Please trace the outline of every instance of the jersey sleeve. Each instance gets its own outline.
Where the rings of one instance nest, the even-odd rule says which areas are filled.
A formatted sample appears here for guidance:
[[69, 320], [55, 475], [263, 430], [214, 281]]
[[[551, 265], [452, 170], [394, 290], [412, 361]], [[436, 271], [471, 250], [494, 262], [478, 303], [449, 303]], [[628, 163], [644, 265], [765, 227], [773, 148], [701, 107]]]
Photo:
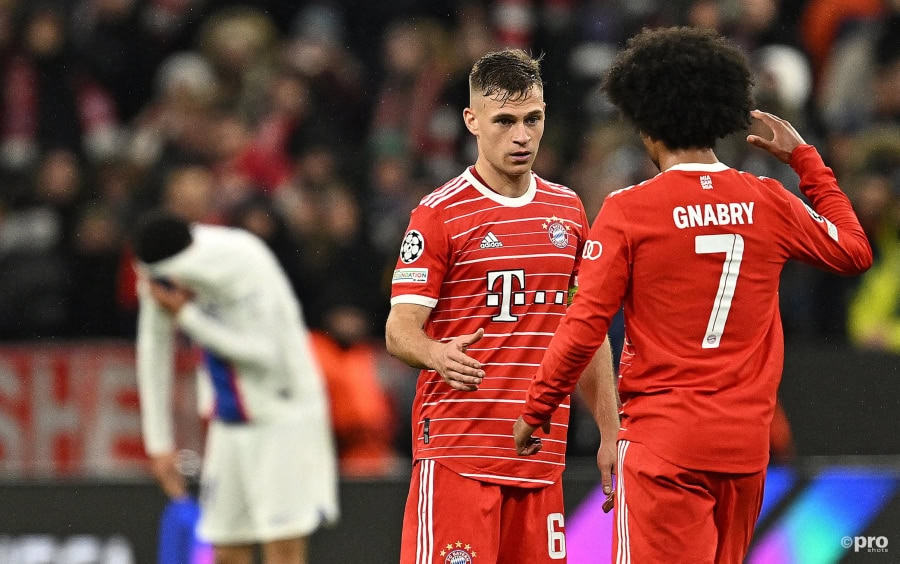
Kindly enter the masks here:
[[578, 206], [580, 210], [580, 222], [581, 226], [577, 234], [578, 245], [576, 251], [572, 277], [570, 284], [570, 295], [578, 286], [578, 276], [582, 261], [582, 256], [584, 252], [585, 243], [589, 235], [590, 223], [583, 206], [581, 199], [577, 197]]
[[580, 287], [571, 306], [555, 332], [536, 375], [529, 387], [523, 415], [526, 423], [537, 425], [549, 419], [554, 410], [573, 390], [580, 376], [604, 341], [612, 319], [620, 307], [629, 280], [632, 251], [625, 227], [627, 219], [617, 199], [610, 195], [604, 204], [590, 231], [581, 254]]
[[140, 280], [138, 286], [140, 303], [136, 348], [137, 360], [137, 378], [140, 406], [143, 439], [146, 452], [151, 456], [174, 450], [174, 438], [172, 408], [172, 385], [174, 378], [174, 329], [170, 318], [150, 296], [145, 280]]
[[278, 359], [276, 344], [271, 337], [271, 327], [276, 326], [270, 304], [254, 304], [251, 297], [241, 300], [245, 307], [251, 307], [257, 313], [251, 317], [254, 324], [239, 328], [224, 325], [221, 321], [207, 314], [203, 310], [193, 303], [186, 304], [177, 315], [176, 321], [181, 329], [201, 346], [232, 362], [254, 366], [269, 371], [276, 365]]
[[392, 278], [391, 295], [391, 306], [401, 303], [416, 304], [431, 308], [435, 306], [438, 300], [441, 288], [450, 260], [450, 245], [442, 219], [436, 210], [425, 205], [421, 205], [412, 211], [410, 222], [400, 246], [400, 251]]
[[790, 195], [789, 200], [792, 210], [791, 235], [788, 239], [792, 257], [807, 263], [839, 274], [852, 275], [864, 272], [872, 264], [872, 251], [866, 235], [858, 220], [849, 200], [839, 187], [831, 169], [825, 165], [816, 149], [809, 145], [801, 145], [793, 151], [790, 164], [800, 178], [800, 189], [811, 202], [811, 208], [795, 196]]

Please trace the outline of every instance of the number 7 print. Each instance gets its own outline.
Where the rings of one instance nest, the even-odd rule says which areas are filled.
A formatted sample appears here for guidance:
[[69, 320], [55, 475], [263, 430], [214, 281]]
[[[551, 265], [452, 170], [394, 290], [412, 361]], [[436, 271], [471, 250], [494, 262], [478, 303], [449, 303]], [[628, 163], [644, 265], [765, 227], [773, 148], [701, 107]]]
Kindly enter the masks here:
[[720, 234], [718, 235], [701, 235], [695, 237], [695, 252], [698, 254], [725, 253], [725, 257], [721, 276], [702, 346], [702, 348], [718, 348], [725, 326], [730, 309], [744, 251], [744, 240], [740, 234]]

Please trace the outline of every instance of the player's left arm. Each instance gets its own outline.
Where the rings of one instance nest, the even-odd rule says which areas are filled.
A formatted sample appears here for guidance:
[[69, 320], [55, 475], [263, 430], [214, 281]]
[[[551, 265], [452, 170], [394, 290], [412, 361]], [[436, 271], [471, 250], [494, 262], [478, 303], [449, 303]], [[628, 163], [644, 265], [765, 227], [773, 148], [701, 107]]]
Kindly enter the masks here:
[[795, 196], [791, 195], [788, 200], [793, 212], [792, 252], [794, 257], [819, 267], [838, 273], [848, 275], [858, 274], [868, 269], [872, 262], [872, 252], [871, 247], [848, 198], [841, 190], [831, 169], [826, 166], [815, 147], [808, 145], [790, 123], [783, 119], [768, 113], [755, 110], [750, 115], [766, 125], [772, 132], [772, 139], [768, 140], [756, 135], [750, 135], [746, 138], [749, 143], [762, 149], [793, 168], [800, 178], [800, 189], [811, 202], [811, 209]]
[[275, 365], [276, 351], [275, 340], [271, 338], [271, 332], [278, 328], [269, 326], [276, 317], [270, 310], [275, 306], [266, 301], [266, 296], [260, 295], [246, 297], [241, 301], [244, 307], [253, 307], [256, 311], [247, 318], [253, 320], [254, 325], [240, 328], [225, 325], [220, 321], [205, 313], [193, 300], [193, 293], [186, 287], [173, 280], [165, 284], [151, 280], [150, 293], [159, 305], [170, 314], [175, 323], [189, 336], [199, 344], [231, 362], [256, 366], [265, 369]]
[[613, 367], [611, 346], [608, 335], [579, 379], [578, 386], [600, 431], [601, 441], [597, 454], [597, 464], [601, 474], [603, 490], [607, 494], [611, 494], [613, 486], [612, 476], [615, 472], [617, 461], [617, 438], [619, 430], [619, 399], [617, 389], [617, 377]]

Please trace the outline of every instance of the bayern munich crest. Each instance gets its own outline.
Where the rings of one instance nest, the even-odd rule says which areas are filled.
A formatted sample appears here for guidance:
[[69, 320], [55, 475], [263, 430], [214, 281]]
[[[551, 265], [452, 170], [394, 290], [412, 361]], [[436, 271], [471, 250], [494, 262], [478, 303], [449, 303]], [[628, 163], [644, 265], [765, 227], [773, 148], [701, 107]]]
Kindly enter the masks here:
[[548, 231], [549, 238], [553, 245], [561, 249], [568, 247], [568, 233], [571, 228], [564, 224], [563, 220], [555, 216], [552, 216], [545, 221], [541, 226]]
[[473, 560], [476, 556], [476, 551], [468, 544], [458, 541], [455, 543], [451, 543], [446, 545], [445, 549], [441, 550], [440, 554], [444, 559], [444, 564], [472, 564]]
[[405, 236], [401, 244], [400, 257], [402, 263], [409, 264], [417, 260], [423, 254], [425, 243], [423, 235], [418, 230], [410, 230]]

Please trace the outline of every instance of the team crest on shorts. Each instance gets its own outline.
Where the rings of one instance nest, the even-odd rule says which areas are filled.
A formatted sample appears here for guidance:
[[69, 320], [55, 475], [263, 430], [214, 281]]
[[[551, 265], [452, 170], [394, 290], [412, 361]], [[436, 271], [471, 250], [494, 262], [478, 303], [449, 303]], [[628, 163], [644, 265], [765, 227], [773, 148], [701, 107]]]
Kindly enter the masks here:
[[423, 235], [418, 230], [409, 230], [405, 236], [401, 245], [400, 258], [403, 263], [409, 264], [417, 260], [422, 254], [424, 250], [425, 242]]
[[555, 216], [552, 216], [545, 221], [541, 226], [548, 231], [549, 238], [553, 245], [561, 249], [566, 248], [568, 244], [568, 233], [571, 228], [564, 224], [563, 220]]
[[440, 556], [444, 557], [444, 564], [472, 564], [474, 559], [477, 555], [476, 551], [469, 544], [457, 541], [454, 543], [448, 543], [440, 552]]

